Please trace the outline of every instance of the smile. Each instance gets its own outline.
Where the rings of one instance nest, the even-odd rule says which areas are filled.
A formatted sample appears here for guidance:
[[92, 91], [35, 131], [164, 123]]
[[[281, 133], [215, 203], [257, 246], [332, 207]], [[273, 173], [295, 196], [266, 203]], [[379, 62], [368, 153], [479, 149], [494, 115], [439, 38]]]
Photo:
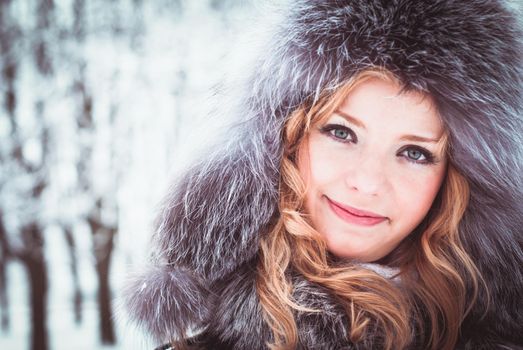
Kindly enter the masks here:
[[362, 211], [355, 208], [349, 207], [333, 201], [326, 197], [328, 204], [331, 209], [338, 217], [347, 222], [353, 224], [364, 226], [374, 226], [388, 219], [386, 217], [380, 216], [376, 214]]

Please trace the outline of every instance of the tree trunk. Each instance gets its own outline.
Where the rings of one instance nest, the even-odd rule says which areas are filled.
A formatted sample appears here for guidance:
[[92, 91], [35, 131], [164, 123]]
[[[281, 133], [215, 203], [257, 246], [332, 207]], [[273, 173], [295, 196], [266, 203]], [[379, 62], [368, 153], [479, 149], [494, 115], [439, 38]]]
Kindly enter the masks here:
[[116, 344], [116, 339], [113, 322], [113, 316], [111, 298], [111, 292], [109, 279], [110, 265], [114, 244], [114, 236], [117, 231], [116, 228], [109, 227], [99, 220], [100, 214], [102, 208], [101, 199], [96, 200], [96, 210], [87, 218], [93, 235], [94, 249], [96, 264], [97, 277], [99, 285], [98, 294], [98, 305], [100, 325], [100, 330], [101, 340], [103, 344]]
[[116, 338], [113, 323], [113, 316], [111, 298], [111, 293], [109, 280], [110, 264], [113, 248], [113, 237], [114, 235], [113, 230], [102, 230], [107, 232], [106, 243], [101, 249], [105, 252], [96, 263], [96, 267], [99, 285], [98, 298], [100, 317], [100, 325], [101, 339], [103, 344], [116, 344]]
[[32, 328], [31, 341], [31, 350], [48, 350], [47, 317], [47, 293], [48, 289], [47, 268], [43, 253], [43, 238], [41, 228], [35, 223], [31, 223], [22, 230], [22, 234], [25, 245], [25, 250], [21, 257], [29, 275], [30, 291], [31, 321]]
[[3, 221], [3, 214], [0, 210], [0, 319], [1, 328], [4, 332], [8, 330], [10, 326], [9, 303], [7, 291], [7, 287], [8, 283], [6, 270], [9, 257], [9, 248], [7, 245], [7, 235], [5, 227]]
[[7, 260], [2, 251], [0, 254], [0, 315], [1, 321], [0, 319], [1, 328], [4, 332], [9, 330], [10, 323], [9, 312], [9, 306], [7, 292], [7, 279], [6, 270]]
[[71, 272], [73, 280], [74, 289], [73, 306], [76, 324], [80, 324], [82, 320], [82, 306], [83, 298], [79, 282], [78, 265], [76, 249], [76, 245], [72, 231], [69, 227], [64, 227], [64, 233], [66, 240], [70, 258], [71, 264]]

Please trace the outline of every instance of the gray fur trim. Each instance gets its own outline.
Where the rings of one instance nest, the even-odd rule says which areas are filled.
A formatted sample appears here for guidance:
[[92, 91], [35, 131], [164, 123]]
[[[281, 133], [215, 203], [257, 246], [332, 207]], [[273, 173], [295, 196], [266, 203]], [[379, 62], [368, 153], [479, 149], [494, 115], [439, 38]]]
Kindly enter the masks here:
[[126, 297], [126, 308], [129, 312], [132, 320], [141, 326], [145, 327], [156, 342], [168, 342], [181, 336], [186, 336], [189, 331], [201, 328], [210, 317], [210, 313], [213, 303], [212, 295], [204, 284], [189, 271], [167, 266], [150, 269], [129, 282], [124, 293]]
[[[276, 210], [277, 200], [276, 150], [264, 148], [257, 149], [263, 142], [253, 129], [245, 132], [235, 144], [229, 144], [189, 170], [180, 183], [177, 184], [165, 202], [164, 209], [159, 218], [158, 228], [155, 235], [156, 249], [156, 259], [178, 266], [190, 268], [211, 282], [226, 275], [242, 263], [252, 258], [258, 250], [258, 237], [264, 230]], [[254, 156], [248, 153], [263, 152]]]
[[[255, 262], [251, 263], [242, 267], [220, 284], [224, 288], [218, 291], [218, 302], [216, 312], [220, 317], [214, 318], [208, 329], [212, 331], [214, 336], [218, 335], [222, 342], [232, 344], [231, 348], [238, 350], [248, 349], [257, 350], [266, 349], [266, 342], [272, 341], [269, 330], [267, 325], [263, 323], [261, 307], [257, 298], [255, 283], [256, 273], [253, 269]], [[301, 276], [296, 274], [292, 279], [295, 287], [294, 298], [298, 303], [322, 311], [318, 313], [308, 312], [296, 312], [296, 320], [299, 332], [299, 340], [298, 349], [357, 349], [347, 339], [347, 321], [343, 310], [329, 291], [306, 280]]]

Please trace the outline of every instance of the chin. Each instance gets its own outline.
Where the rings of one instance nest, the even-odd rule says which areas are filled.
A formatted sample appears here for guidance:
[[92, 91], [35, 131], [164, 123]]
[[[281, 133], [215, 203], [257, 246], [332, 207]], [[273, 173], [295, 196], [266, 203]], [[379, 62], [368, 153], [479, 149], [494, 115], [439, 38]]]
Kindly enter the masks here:
[[369, 254], [369, 250], [365, 247], [347, 247], [347, 245], [342, 245], [341, 248], [339, 243], [333, 244], [327, 244], [329, 252], [339, 258], [351, 260], [355, 260], [361, 262], [372, 262], [380, 259], [382, 255], [376, 254]]

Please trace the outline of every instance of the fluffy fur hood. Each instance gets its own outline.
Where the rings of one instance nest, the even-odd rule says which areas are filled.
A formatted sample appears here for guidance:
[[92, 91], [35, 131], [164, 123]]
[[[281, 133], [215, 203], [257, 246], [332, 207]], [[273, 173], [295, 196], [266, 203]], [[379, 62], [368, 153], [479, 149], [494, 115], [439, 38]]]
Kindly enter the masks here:
[[[282, 152], [281, 137], [282, 127], [289, 112], [304, 102], [318, 98], [321, 91], [335, 88], [359, 71], [376, 66], [383, 67], [395, 73], [407, 87], [431, 94], [450, 134], [451, 160], [472, 186], [470, 203], [460, 227], [462, 241], [490, 287], [490, 305], [484, 293], [465, 321], [459, 346], [465, 350], [523, 345], [523, 63], [522, 34], [514, 17], [500, 0], [345, 0], [297, 0], [290, 2], [269, 46], [260, 57], [234, 111], [238, 121], [235, 136], [191, 167], [171, 189], [158, 219], [152, 263], [148, 271], [135, 277], [128, 286], [126, 302], [132, 319], [145, 327], [159, 342], [175, 338], [188, 329], [206, 329], [232, 348], [256, 349], [269, 339], [255, 291], [255, 270], [259, 236], [264, 235], [277, 214], [278, 170]], [[357, 348], [345, 341], [347, 324], [343, 312], [326, 290], [295, 275], [296, 297], [307, 305], [321, 308], [324, 312], [318, 315], [297, 315], [303, 348]], [[380, 334], [375, 334], [357, 347], [364, 349], [377, 348]]]

